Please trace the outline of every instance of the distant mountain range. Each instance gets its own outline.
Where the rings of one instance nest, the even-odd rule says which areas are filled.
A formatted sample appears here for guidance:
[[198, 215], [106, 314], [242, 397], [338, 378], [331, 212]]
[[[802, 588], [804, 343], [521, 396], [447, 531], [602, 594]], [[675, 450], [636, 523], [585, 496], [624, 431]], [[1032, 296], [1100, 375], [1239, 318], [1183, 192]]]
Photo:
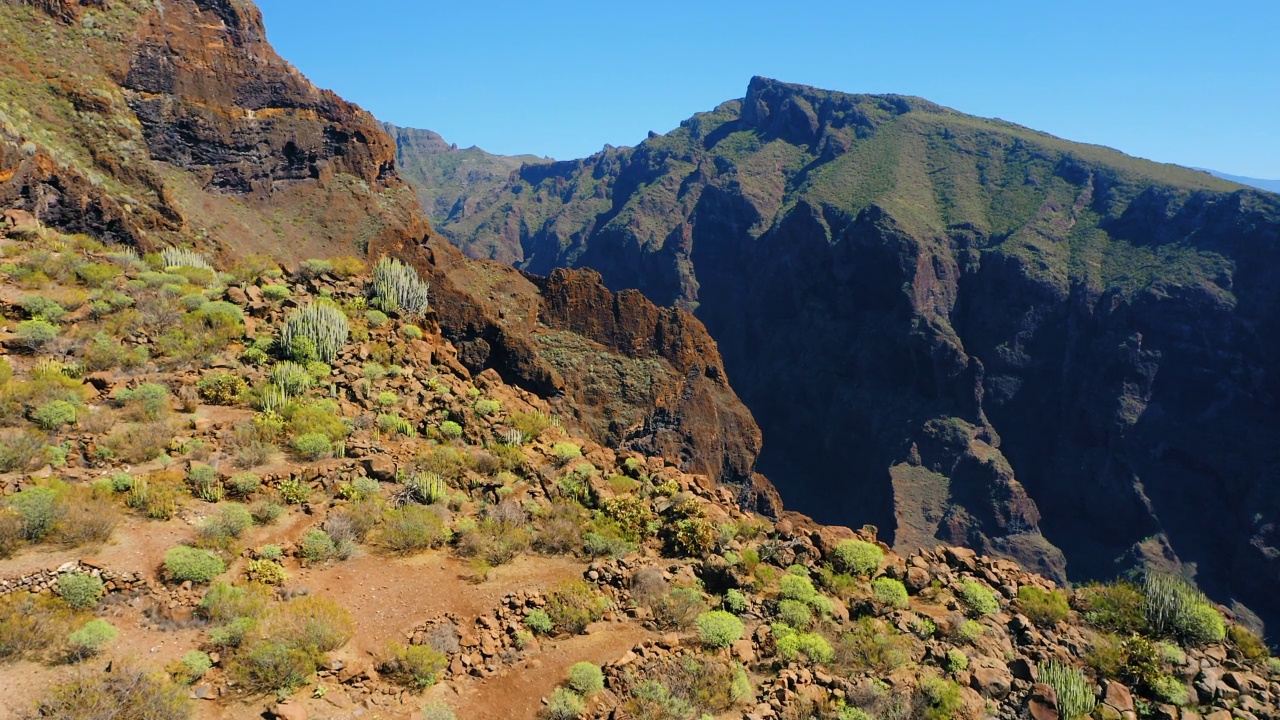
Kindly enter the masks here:
[[1244, 185], [1264, 190], [1271, 192], [1280, 193], [1280, 180], [1270, 179], [1261, 179], [1235, 175], [1205, 168], [1195, 168], [1217, 177]]
[[[493, 258], [541, 276], [559, 267], [593, 267], [612, 290], [639, 289], [655, 302], [692, 309], [720, 345], [729, 379], [764, 430], [760, 466], [792, 508], [841, 524], [873, 523], [900, 550], [949, 541], [1012, 557], [1056, 577], [1105, 577], [1134, 564], [1196, 568], [1206, 590], [1280, 617], [1280, 493], [1270, 489], [1280, 450], [1280, 198], [1196, 170], [1138, 159], [1107, 148], [1074, 143], [1010, 123], [968, 116], [917, 97], [843, 94], [756, 77], [744, 96], [684, 121], [677, 130], [579, 160], [507, 165], [465, 188], [433, 188], [439, 195], [456, 194], [453, 212], [434, 212], [437, 229], [471, 256]], [[437, 163], [456, 163], [448, 154], [400, 154]], [[401, 165], [405, 177], [445, 174]]]

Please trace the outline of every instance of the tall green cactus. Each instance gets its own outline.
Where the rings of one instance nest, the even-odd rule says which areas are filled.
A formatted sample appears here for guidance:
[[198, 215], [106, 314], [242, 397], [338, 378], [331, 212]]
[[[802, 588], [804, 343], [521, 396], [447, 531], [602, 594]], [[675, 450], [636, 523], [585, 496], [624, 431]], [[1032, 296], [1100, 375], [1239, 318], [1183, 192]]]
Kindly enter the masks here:
[[1089, 715], [1097, 704], [1092, 687], [1081, 670], [1054, 660], [1039, 666], [1039, 680], [1053, 688], [1057, 696], [1058, 709], [1063, 720], [1075, 720]]
[[384, 257], [375, 265], [370, 292], [376, 305], [389, 312], [396, 311], [408, 316], [419, 315], [427, 309], [429, 284], [423, 282], [414, 268], [393, 258]]
[[[349, 323], [340, 309], [330, 304], [314, 303], [296, 310], [288, 316], [279, 338], [279, 345], [286, 355], [300, 362], [316, 359], [331, 364], [349, 337]], [[316, 358], [301, 357], [307, 354], [313, 347]]]

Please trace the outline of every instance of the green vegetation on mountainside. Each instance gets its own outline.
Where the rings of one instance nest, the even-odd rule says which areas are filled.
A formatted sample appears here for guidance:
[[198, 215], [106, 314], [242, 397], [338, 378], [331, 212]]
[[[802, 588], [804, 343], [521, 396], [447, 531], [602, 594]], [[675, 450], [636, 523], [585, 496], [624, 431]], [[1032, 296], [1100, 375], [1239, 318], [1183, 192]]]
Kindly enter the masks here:
[[[815, 115], [816, 131], [809, 137], [743, 118], [742, 101], [732, 101], [690, 119], [669, 134], [649, 138], [634, 148], [608, 149], [583, 161], [560, 163], [524, 172], [499, 192], [486, 189], [469, 197], [465, 188], [437, 173], [430, 178], [477, 204], [463, 216], [447, 218], [439, 227], [474, 255], [514, 255], [518, 266], [540, 271], [579, 264], [600, 236], [621, 238], [646, 254], [660, 251], [670, 233], [693, 213], [701, 192], [719, 187], [744, 196], [760, 216], [746, 231], [759, 237], [802, 202], [854, 215], [873, 204], [884, 208], [898, 224], [920, 237], [944, 239], [958, 227], [976, 232], [997, 252], [1017, 257], [1055, 288], [1081, 282], [1097, 288], [1137, 288], [1168, 271], [1184, 277], [1211, 278], [1222, 268], [1217, 256], [1182, 243], [1141, 248], [1101, 229], [1107, 220], [1115, 220], [1138, 195], [1154, 187], [1176, 199], [1198, 192], [1228, 193], [1240, 186], [1194, 170], [1137, 159], [1104, 147], [1073, 143], [1003, 121], [971, 117], [916, 98], [843, 94], [776, 84]], [[614, 287], [634, 285], [633, 279], [605, 276]], [[689, 296], [654, 300], [695, 301]]]
[[510, 174], [525, 164], [548, 163], [552, 160], [531, 155], [509, 156], [491, 154], [477, 147], [462, 148], [446, 143], [442, 137], [433, 132], [383, 123], [383, 127], [396, 143], [396, 165], [400, 173], [414, 188], [423, 208], [434, 223], [442, 223], [455, 216], [465, 216], [465, 211], [457, 206], [460, 199], [466, 201], [478, 196], [483, 196], [505, 184]]

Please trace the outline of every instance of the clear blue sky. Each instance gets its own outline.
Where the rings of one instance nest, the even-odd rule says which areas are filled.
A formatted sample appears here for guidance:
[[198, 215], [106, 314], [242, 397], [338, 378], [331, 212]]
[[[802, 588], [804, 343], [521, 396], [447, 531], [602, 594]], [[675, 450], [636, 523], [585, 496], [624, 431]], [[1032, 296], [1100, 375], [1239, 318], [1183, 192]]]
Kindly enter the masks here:
[[259, 0], [276, 50], [313, 80], [393, 123], [436, 130], [451, 142], [505, 154], [531, 153], [565, 159], [588, 155], [606, 145], [635, 145], [650, 130], [666, 132], [694, 113], [743, 95], [752, 74], [848, 92], [890, 92], [921, 96], [967, 113], [1002, 118], [1077, 141], [1108, 145], [1141, 157], [1263, 178], [1280, 178], [1280, 3], [1275, 0], [943, 1], [820, 2], [586, 1]]

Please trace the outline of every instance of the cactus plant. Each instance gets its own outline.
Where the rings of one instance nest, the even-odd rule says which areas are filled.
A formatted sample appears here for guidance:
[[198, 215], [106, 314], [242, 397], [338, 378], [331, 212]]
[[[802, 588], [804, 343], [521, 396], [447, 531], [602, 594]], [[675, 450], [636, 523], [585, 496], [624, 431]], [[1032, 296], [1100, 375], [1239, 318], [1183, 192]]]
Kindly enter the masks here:
[[161, 250], [161, 261], [165, 267], [189, 267], [210, 270], [214, 270], [206, 259], [201, 255], [190, 249], [169, 247]]
[[1057, 697], [1059, 713], [1064, 720], [1072, 720], [1087, 716], [1093, 711], [1096, 701], [1091, 685], [1081, 670], [1059, 662], [1051, 660], [1039, 667], [1039, 680], [1053, 688]]
[[314, 350], [315, 358], [331, 364], [349, 337], [349, 323], [339, 308], [329, 304], [313, 303], [294, 311], [287, 318], [279, 339], [279, 345], [286, 355], [296, 360], [302, 361], [300, 350], [305, 346], [309, 350]]
[[412, 502], [431, 505], [447, 497], [448, 487], [443, 477], [437, 473], [428, 473], [423, 475], [416, 475], [405, 480], [404, 487], [394, 498], [396, 505], [402, 505]]
[[429, 284], [423, 282], [414, 268], [393, 258], [384, 257], [375, 265], [370, 293], [374, 301], [383, 311], [398, 312], [406, 316], [419, 315], [427, 309]]
[[287, 398], [297, 397], [305, 393], [314, 386], [314, 378], [305, 366], [291, 361], [281, 361], [272, 367], [269, 378], [272, 385], [280, 389]]

